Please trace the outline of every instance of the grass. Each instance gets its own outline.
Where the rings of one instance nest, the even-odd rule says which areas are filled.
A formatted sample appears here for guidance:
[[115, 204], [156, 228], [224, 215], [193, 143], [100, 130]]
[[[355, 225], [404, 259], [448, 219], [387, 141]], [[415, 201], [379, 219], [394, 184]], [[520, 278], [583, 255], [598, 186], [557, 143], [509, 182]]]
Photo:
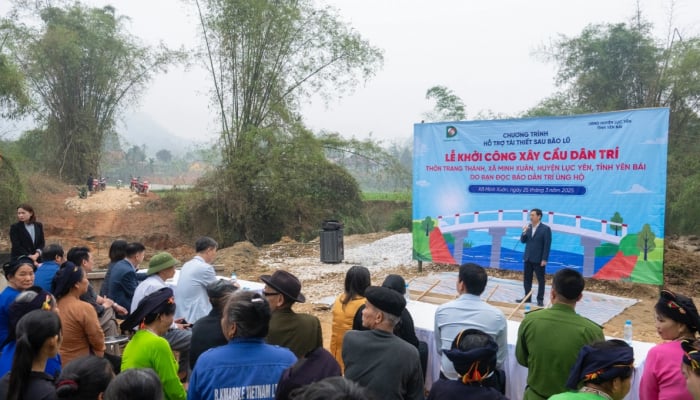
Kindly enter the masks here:
[[412, 192], [362, 192], [362, 200], [367, 201], [404, 201], [408, 202], [412, 201]]

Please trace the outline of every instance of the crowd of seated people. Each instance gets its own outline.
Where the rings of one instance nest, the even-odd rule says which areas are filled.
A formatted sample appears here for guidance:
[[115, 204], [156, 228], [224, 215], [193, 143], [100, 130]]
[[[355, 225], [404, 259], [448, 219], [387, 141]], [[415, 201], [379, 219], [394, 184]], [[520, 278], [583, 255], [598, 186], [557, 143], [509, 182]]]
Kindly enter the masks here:
[[[181, 263], [168, 253], [157, 253], [142, 267], [147, 254], [144, 244], [115, 241], [110, 248], [110, 264], [99, 295], [86, 276], [95, 266], [89, 247], [65, 249], [56, 244], [25, 250], [31, 254], [18, 254], [2, 267], [8, 284], [0, 294], [0, 400], [9, 399], [216, 399], [237, 398], [280, 399], [506, 399], [507, 376], [504, 367], [507, 326], [502, 312], [480, 299], [487, 280], [486, 269], [473, 263], [460, 266], [456, 282], [457, 298], [438, 307], [434, 318], [435, 354], [426, 354], [427, 345], [417, 339], [405, 296], [405, 281], [399, 275], [388, 275], [381, 286], [372, 286], [369, 269], [353, 265], [346, 273], [344, 289], [333, 303], [329, 350], [324, 348], [322, 327], [317, 316], [293, 310], [295, 303], [304, 303], [303, 282], [292, 273], [281, 269], [258, 278], [264, 285], [262, 292], [239, 289], [235, 282], [211, 277], [218, 243], [206, 236], [195, 243], [195, 256], [186, 264], [186, 280], [173, 289], [166, 284]], [[527, 313], [519, 327], [515, 352], [517, 362], [527, 369], [527, 388], [517, 396], [526, 399], [623, 399], [630, 391], [634, 367], [634, 349], [620, 340], [605, 340], [600, 326], [575, 313], [576, 304], [581, 300], [585, 282], [580, 273], [564, 267], [553, 276], [550, 307]], [[658, 333], [664, 341], [648, 353], [639, 391], [641, 399], [700, 399], [700, 342], [696, 341], [700, 319], [692, 298], [663, 290], [655, 307]], [[425, 391], [426, 358], [440, 359], [440, 378]], [[129, 338], [123, 350], [107, 353], [106, 339], [118, 334]], [[23, 234], [23, 246], [35, 241], [41, 226], [33, 220], [34, 240], [27, 239], [18, 222], [13, 235]], [[22, 217], [29, 222], [26, 212], [32, 208], [24, 204]]]

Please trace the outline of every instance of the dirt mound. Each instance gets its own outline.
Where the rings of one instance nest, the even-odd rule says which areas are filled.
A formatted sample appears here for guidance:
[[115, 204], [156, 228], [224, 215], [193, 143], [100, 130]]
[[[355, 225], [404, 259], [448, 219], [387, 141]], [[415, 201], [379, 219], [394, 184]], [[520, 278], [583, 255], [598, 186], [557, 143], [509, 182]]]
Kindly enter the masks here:
[[239, 242], [230, 247], [220, 249], [217, 253], [215, 264], [219, 273], [225, 276], [230, 276], [231, 272], [235, 272], [238, 276], [244, 279], [256, 280], [261, 267], [258, 262], [259, 250], [254, 245], [249, 242]]

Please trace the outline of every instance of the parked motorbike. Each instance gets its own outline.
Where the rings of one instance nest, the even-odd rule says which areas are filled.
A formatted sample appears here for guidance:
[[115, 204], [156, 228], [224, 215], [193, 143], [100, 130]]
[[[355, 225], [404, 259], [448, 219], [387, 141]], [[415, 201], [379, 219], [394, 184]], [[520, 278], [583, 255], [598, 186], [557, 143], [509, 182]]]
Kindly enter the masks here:
[[144, 181], [137, 184], [136, 193], [140, 195], [146, 195], [147, 197], [150, 188], [149, 181], [145, 180]]
[[130, 184], [130, 190], [133, 191], [137, 191], [137, 188], [139, 184], [139, 181], [140, 179], [136, 177], [131, 177]]

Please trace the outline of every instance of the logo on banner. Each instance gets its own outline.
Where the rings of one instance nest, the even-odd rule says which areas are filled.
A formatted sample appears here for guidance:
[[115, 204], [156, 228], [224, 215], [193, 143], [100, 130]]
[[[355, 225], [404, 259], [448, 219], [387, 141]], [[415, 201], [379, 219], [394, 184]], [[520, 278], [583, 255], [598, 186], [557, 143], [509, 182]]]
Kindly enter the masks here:
[[448, 138], [452, 138], [456, 136], [458, 132], [456, 127], [452, 126], [447, 126], [446, 129], [446, 137]]

